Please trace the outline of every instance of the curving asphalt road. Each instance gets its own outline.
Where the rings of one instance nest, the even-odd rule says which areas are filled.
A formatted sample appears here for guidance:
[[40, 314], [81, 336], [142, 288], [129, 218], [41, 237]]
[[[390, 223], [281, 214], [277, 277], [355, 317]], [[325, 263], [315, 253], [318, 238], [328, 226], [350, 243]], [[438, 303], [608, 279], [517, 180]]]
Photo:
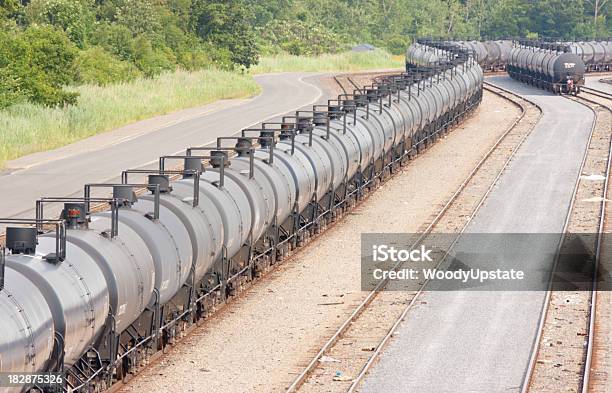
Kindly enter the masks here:
[[612, 93], [612, 84], [608, 83], [600, 82], [601, 79], [606, 78], [611, 78], [611, 76], [603, 76], [600, 75], [596, 76], [586, 76], [585, 81], [585, 85], [588, 87], [606, 92], [611, 93]]
[[220, 136], [230, 136], [243, 129], [318, 101], [325, 92], [319, 86], [320, 75], [303, 73], [281, 73], [255, 76], [263, 91], [259, 96], [246, 100], [228, 100], [198, 108], [194, 108], [136, 123], [108, 133], [102, 134], [54, 151], [36, 154], [9, 162], [5, 171], [0, 174], [0, 217], [29, 216], [33, 214], [35, 200], [42, 196], [65, 196], [82, 195], [84, 183], [98, 183], [118, 180], [122, 170], [130, 168], [154, 168], [159, 156], [183, 153], [186, 147], [206, 145]]
[[[369, 393], [379, 392], [460, 393], [469, 392], [498, 393], [519, 392], [529, 360], [546, 291], [511, 291], [485, 287], [480, 291], [469, 290], [455, 291], [426, 291], [399, 328], [397, 334], [367, 378], [361, 391]], [[542, 119], [520, 149], [467, 229], [468, 233], [558, 233], [562, 231], [575, 182], [594, 118], [588, 109], [574, 102], [519, 83], [507, 77], [491, 77], [488, 81], [516, 92], [539, 104], [543, 110]], [[515, 268], [539, 272], [550, 265], [559, 237], [554, 235], [555, 241], [534, 240], [530, 245], [521, 247], [531, 255], [516, 262]], [[462, 246], [471, 249], [495, 251], [499, 243], [471, 239], [482, 243]], [[484, 259], [464, 261], [473, 268], [491, 268]]]

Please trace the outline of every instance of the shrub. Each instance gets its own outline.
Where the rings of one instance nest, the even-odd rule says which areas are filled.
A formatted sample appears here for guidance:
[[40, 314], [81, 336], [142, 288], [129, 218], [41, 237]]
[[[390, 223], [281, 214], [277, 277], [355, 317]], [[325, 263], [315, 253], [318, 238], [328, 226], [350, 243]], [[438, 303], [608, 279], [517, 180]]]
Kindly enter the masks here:
[[133, 35], [129, 28], [125, 26], [104, 22], [96, 24], [89, 40], [91, 44], [101, 46], [108, 52], [117, 56], [122, 60], [128, 60], [133, 61], [134, 57], [133, 48]]
[[62, 90], [63, 86], [74, 81], [74, 61], [76, 53], [76, 49], [63, 32], [56, 30], [49, 26], [32, 26], [23, 33], [18, 31], [10, 32], [0, 31], [0, 108], [6, 107], [18, 102], [26, 100], [49, 106], [72, 104], [76, 102], [77, 94]]
[[132, 80], [141, 74], [133, 64], [118, 59], [100, 47], [93, 47], [80, 52], [76, 60], [76, 66], [78, 74], [78, 82], [89, 84], [105, 85], [119, 82]]
[[176, 58], [170, 49], [164, 46], [158, 47], [154, 47], [150, 41], [143, 36], [138, 36], [133, 43], [133, 49], [136, 66], [148, 77], [151, 77], [159, 74], [164, 71], [172, 70], [176, 68]]
[[318, 55], [324, 53], [336, 52], [340, 46], [340, 37], [325, 27], [309, 21], [298, 19], [291, 20], [276, 20], [271, 23], [260, 31], [262, 39], [290, 54], [295, 55]]

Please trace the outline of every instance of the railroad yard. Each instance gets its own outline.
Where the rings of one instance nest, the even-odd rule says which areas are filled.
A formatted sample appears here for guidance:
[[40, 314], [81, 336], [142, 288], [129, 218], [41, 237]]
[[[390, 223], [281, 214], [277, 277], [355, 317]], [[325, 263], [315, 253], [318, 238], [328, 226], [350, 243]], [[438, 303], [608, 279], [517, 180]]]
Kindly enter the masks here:
[[[0, 374], [38, 373], [63, 376], [56, 392], [352, 392], [385, 393], [612, 392], [612, 251], [609, 178], [612, 160], [612, 42], [583, 43], [538, 40], [462, 41], [419, 39], [406, 50], [406, 68], [344, 73], [286, 73], [258, 75], [262, 93], [252, 99], [223, 101], [146, 120], [51, 151], [33, 154], [9, 161], [0, 176], [0, 193], [12, 196], [0, 205], [2, 232], [0, 251], [0, 331]], [[377, 245], [384, 244], [420, 251], [421, 260], [376, 260]], [[0, 385], [0, 392], [53, 392], [39, 383]], [[416, 268], [424, 275], [408, 279], [395, 279], [395, 274]], [[423, 258], [429, 245], [434, 259]], [[501, 272], [512, 271], [512, 279], [502, 278]]]

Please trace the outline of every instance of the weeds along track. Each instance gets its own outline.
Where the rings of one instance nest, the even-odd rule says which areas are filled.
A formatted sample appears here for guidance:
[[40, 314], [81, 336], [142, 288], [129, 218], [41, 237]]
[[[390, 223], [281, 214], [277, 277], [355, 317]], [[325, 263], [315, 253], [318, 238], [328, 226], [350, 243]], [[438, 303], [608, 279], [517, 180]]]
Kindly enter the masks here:
[[[604, 293], [608, 301], [600, 312], [596, 308], [598, 301], [596, 277], [598, 266], [612, 255], [603, 235], [612, 229], [608, 219], [610, 204], [606, 202], [611, 197], [608, 185], [611, 160], [612, 97], [608, 98], [598, 92], [592, 93], [590, 89], [584, 89], [579, 97], [566, 97], [588, 107], [594, 112], [595, 120], [574, 189], [573, 198], [563, 230], [567, 235], [559, 246], [558, 255], [568, 254], [579, 241], [591, 257], [593, 269], [584, 269], [582, 278], [583, 288], [569, 291], [564, 282], [554, 279], [550, 282], [530, 363], [521, 392], [575, 392], [602, 391], [608, 382], [606, 373], [599, 372], [604, 360], [609, 362], [610, 355], [607, 340], [612, 324], [609, 292]], [[551, 278], [566, 271], [566, 258], [557, 257]], [[599, 325], [597, 317], [600, 313], [607, 316], [606, 323]], [[608, 329], [601, 331], [601, 338], [598, 333], [601, 328]], [[604, 344], [599, 338], [607, 339]], [[580, 234], [590, 234], [580, 238]]]
[[[354, 310], [341, 326], [325, 343], [288, 388], [286, 392], [304, 391], [351, 392], [356, 390], [399, 324], [417, 301], [427, 282], [419, 283], [410, 282], [403, 284], [399, 290], [384, 291], [389, 282], [381, 281]], [[538, 122], [542, 113], [539, 107], [519, 96], [485, 82], [485, 89], [510, 101], [520, 108], [522, 114], [510, 126], [483, 157], [451, 197], [419, 232], [423, 234], [420, 240], [433, 233], [456, 233], [457, 238], [448, 240], [454, 243], [472, 219], [519, 148]], [[340, 362], [326, 362], [330, 357]], [[399, 270], [403, 264], [399, 264], [394, 267]], [[449, 244], [440, 249], [450, 249]], [[333, 380], [337, 381], [333, 385], [328, 383]], [[433, 258], [440, 261], [444, 258]]]

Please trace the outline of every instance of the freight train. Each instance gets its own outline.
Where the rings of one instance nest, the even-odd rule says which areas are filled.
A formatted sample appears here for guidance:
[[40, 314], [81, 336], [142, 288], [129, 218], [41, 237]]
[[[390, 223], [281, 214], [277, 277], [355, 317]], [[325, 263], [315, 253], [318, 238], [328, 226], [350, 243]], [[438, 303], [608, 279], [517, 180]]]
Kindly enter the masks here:
[[611, 39], [606, 41], [584, 41], [568, 42], [564, 43], [567, 47], [569, 52], [573, 53], [579, 56], [585, 64], [587, 72], [597, 72], [612, 71], [612, 43]]
[[612, 42], [608, 41], [594, 42], [570, 42], [531, 40], [512, 41], [506, 40], [496, 41], [450, 41], [473, 53], [474, 57], [485, 71], [496, 71], [505, 69], [510, 76], [518, 80], [558, 94], [578, 94], [585, 81], [585, 72], [610, 70], [612, 59]]
[[[484, 71], [500, 71], [505, 69], [513, 45], [512, 41], [506, 40], [498, 40], [494, 41], [446, 41], [445, 43], [449, 45], [456, 45], [472, 54], [474, 58], [479, 64]], [[427, 66], [429, 63], [434, 64], [439, 60], [435, 52], [430, 50], [424, 49], [418, 45], [411, 45], [406, 54], [407, 60], [418, 58], [422, 66]], [[419, 54], [424, 51], [423, 55]], [[426, 42], [424, 39], [422, 42]]]
[[590, 41], [569, 41], [557, 40], [553, 41], [549, 40], [542, 41], [532, 40], [533, 41], [492, 40], [478, 41], [472, 40], [470, 41], [452, 41], [464, 48], [473, 52], [474, 56], [482, 68], [486, 71], [499, 71], [505, 69], [510, 59], [510, 53], [517, 42], [523, 46], [529, 46], [538, 47], [544, 42], [557, 45], [565, 52], [570, 52], [579, 56], [585, 65], [585, 72], [599, 72], [612, 71], [612, 40]]
[[476, 60], [485, 71], [492, 71], [492, 72], [504, 70], [508, 62], [513, 45], [512, 40], [499, 40], [477, 41], [471, 40], [473, 41], [454, 41], [459, 45], [464, 48], [473, 52]]
[[558, 94], [578, 94], [585, 81], [585, 65], [581, 58], [574, 53], [569, 52], [567, 46], [543, 42], [536, 45], [519, 45], [512, 49], [507, 69], [510, 76], [515, 79]]
[[[147, 364], [151, 355], [174, 341], [188, 326], [205, 317], [221, 302], [324, 229], [405, 162], [437, 139], [479, 104], [482, 97], [483, 71], [470, 54], [456, 45], [428, 41], [427, 49], [409, 58], [406, 72], [381, 78], [377, 82], [308, 111], [299, 111], [277, 123], [264, 123], [260, 128], [245, 130], [237, 137], [218, 138], [216, 146], [187, 148], [184, 155], [160, 157], [158, 170], [124, 170], [120, 184], [86, 184], [82, 198], [44, 197], [37, 200], [35, 220], [6, 219], [6, 249], [0, 255], [0, 372], [58, 372], [62, 377], [62, 389], [76, 391], [101, 391]], [[51, 204], [63, 206], [60, 219], [46, 218]], [[49, 390], [36, 383], [27, 387], [19, 386], [7, 390]], [[440, 59], [426, 68], [422, 63], [434, 51]], [[96, 197], [103, 189], [112, 190], [112, 197]], [[143, 183], [130, 183], [136, 175], [148, 179]], [[173, 162], [183, 163], [176, 169], [169, 169]]]

